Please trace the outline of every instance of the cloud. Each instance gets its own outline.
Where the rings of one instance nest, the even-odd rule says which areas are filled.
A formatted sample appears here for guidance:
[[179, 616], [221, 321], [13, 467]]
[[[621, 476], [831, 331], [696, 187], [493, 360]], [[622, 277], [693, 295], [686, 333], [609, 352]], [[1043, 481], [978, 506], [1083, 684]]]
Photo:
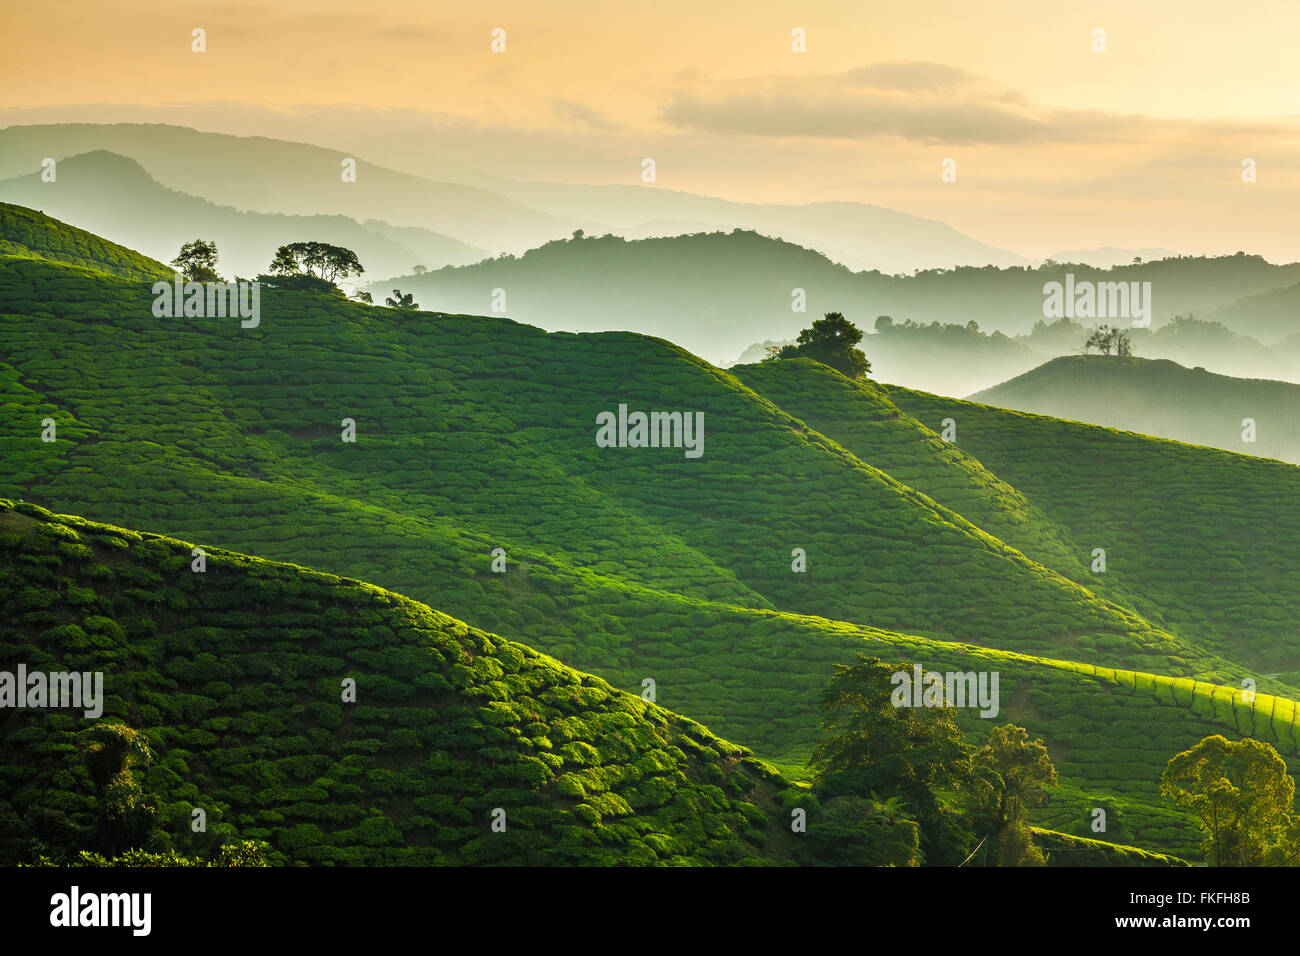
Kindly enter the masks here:
[[979, 79], [973, 74], [961, 68], [929, 61], [897, 61], [860, 67], [842, 74], [843, 79], [849, 84], [888, 90], [899, 90], [908, 91], [953, 88], [972, 85]]
[[835, 74], [760, 77], [726, 82], [700, 83], [675, 91], [659, 117], [679, 129], [762, 136], [870, 140], [899, 138], [923, 144], [984, 145], [1121, 142], [1226, 136], [1295, 138], [1298, 127], [1291, 121], [1245, 123], [1231, 120], [1186, 121], [1092, 110], [1059, 110], [1038, 105], [1018, 91], [1004, 89], [969, 71], [940, 63], [915, 61], [874, 64]]
[[574, 100], [556, 97], [550, 97], [549, 102], [555, 115], [559, 118], [567, 120], [574, 124], [601, 131], [610, 132], [620, 130], [622, 126], [599, 111], [587, 105]]

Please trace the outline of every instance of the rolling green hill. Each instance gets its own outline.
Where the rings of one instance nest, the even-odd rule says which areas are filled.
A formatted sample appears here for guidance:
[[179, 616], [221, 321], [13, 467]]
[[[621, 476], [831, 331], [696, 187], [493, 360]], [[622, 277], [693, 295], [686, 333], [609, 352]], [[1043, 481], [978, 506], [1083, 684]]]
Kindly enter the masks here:
[[67, 225], [26, 207], [0, 202], [0, 256], [13, 256], [42, 258], [93, 269], [123, 278], [171, 281], [176, 273], [173, 269], [129, 249], [103, 239], [92, 233]]
[[[1178, 594], [1131, 573], [1120, 541], [1104, 588], [1088, 572], [1094, 528], [1066, 520], [1042, 482], [1025, 484], [967, 443], [959, 415], [957, 450], [936, 438], [933, 408], [913, 409], [917, 394], [852, 383], [807, 361], [724, 372], [663, 341], [627, 333], [551, 334], [504, 319], [370, 308], [330, 297], [264, 290], [258, 328], [223, 319], [153, 317], [149, 285], [35, 259], [0, 259], [0, 494], [63, 512], [369, 581], [638, 693], [652, 679], [659, 703], [799, 774], [818, 735], [816, 701], [833, 667], [865, 651], [895, 662], [1002, 674], [1001, 715], [1045, 736], [1063, 782], [1040, 824], [1085, 837], [1089, 810], [1105, 799], [1123, 808], [1130, 843], [1188, 856], [1197, 841], [1186, 816], [1163, 807], [1155, 787], [1167, 759], [1209, 733], [1256, 734], [1296, 754], [1291, 683], [1260, 677], [1258, 646], [1242, 638], [1235, 604], [1198, 581], [1201, 616], [1189, 618]], [[703, 455], [690, 459], [681, 448], [598, 448], [595, 416], [618, 407], [705, 413]], [[1248, 544], [1192, 506], [1182, 520], [1234, 555]], [[1129, 462], [1171, 447], [1193, 456], [1214, 455], [1253, 469], [1270, 463], [1138, 438]], [[1179, 525], [1167, 536], [1157, 520], [1140, 528], [1145, 549], [1184, 548]], [[1267, 632], [1278, 658], [1294, 653], [1296, 639], [1279, 626]], [[1257, 677], [1262, 694], [1248, 702], [1239, 691], [1242, 678]], [[989, 723], [963, 711], [964, 726], [977, 737]], [[1108, 432], [1057, 422], [1063, 435]], [[808, 571], [792, 570], [793, 549], [804, 549]], [[1049, 477], [1061, 456], [1055, 449], [1041, 457]], [[356, 442], [342, 441], [344, 418], [356, 424]], [[1130, 491], [1112, 509], [1147, 501]], [[505, 571], [493, 571], [495, 548], [504, 549]]]
[[[103, 722], [141, 729], [155, 758], [139, 782], [154, 804], [169, 848], [200, 855], [224, 839], [266, 840], [276, 862], [319, 864], [686, 864], [819, 862], [785, 826], [791, 807], [805, 807], [815, 829], [824, 811], [816, 797], [696, 723], [505, 639], [482, 632], [416, 602], [361, 582], [214, 549], [206, 551], [204, 572], [194, 572], [192, 544], [0, 501], [0, 658], [23, 661], [29, 671], [104, 672]], [[78, 754], [78, 731], [90, 724], [75, 713], [7, 708], [0, 716], [0, 860], [23, 851], [34, 838], [49, 852], [84, 847], [97, 831], [94, 786]], [[1163, 718], [1188, 734], [1215, 726], [1206, 689], [1132, 680], [1132, 674], [1063, 669], [1056, 680], [1035, 679], [1044, 699], [1081, 680], [1124, 698], [1133, 718], [1099, 715], [1136, 740], [1142, 719]], [[1070, 864], [1086, 843], [1088, 863], [1171, 865], [1180, 861], [1140, 849], [1050, 833], [1046, 844]], [[915, 832], [905, 819], [863, 819], [881, 863], [918, 863]], [[1180, 844], [1177, 815], [1165, 814], [1159, 825], [1136, 819], [1124, 837]], [[190, 827], [194, 808], [204, 809], [210, 827], [198, 835]], [[1080, 808], [1061, 806], [1050, 816], [1081, 816]], [[346, 680], [355, 681], [355, 701], [342, 699]], [[1080, 735], [1089, 732], [1087, 717], [1075, 715]], [[1129, 802], [1106, 798], [1117, 811]]]
[[[204, 574], [191, 572], [191, 545], [0, 501], [0, 659], [24, 661], [29, 671], [105, 672], [103, 720], [143, 730], [157, 757], [144, 783], [176, 848], [190, 854], [223, 837], [267, 840], [281, 862], [372, 865], [748, 863], [790, 860], [794, 845], [778, 803], [790, 785], [744, 750], [712, 736], [702, 727], [520, 645], [474, 629], [415, 602], [360, 582], [212, 550]], [[96, 809], [91, 780], [75, 759], [81, 714], [5, 709], [0, 724], [0, 855], [35, 837], [54, 847], [89, 843]], [[190, 828], [193, 808], [205, 810], [209, 829], [197, 835]], [[355, 702], [343, 702], [343, 681], [355, 681]], [[504, 832], [491, 827], [496, 812], [504, 812]]]
[[1259, 379], [1240, 379], [1208, 372], [1202, 368], [1190, 369], [1168, 360], [1095, 355], [1060, 357], [994, 387], [969, 396], [971, 401], [1204, 445], [1250, 455], [1300, 463], [1300, 385]]
[[1019, 490], [1077, 542], [1107, 551], [1107, 572], [1138, 597], [1137, 610], [1176, 634], [1197, 636], [1197, 640], [1248, 664], [1256, 673], [1281, 672], [1284, 679], [1300, 687], [1292, 618], [1300, 593], [1295, 569], [1300, 558], [1299, 472], [1294, 465], [892, 387], [885, 389], [890, 398], [909, 414], [934, 427], [947, 417], [956, 423], [956, 445]]

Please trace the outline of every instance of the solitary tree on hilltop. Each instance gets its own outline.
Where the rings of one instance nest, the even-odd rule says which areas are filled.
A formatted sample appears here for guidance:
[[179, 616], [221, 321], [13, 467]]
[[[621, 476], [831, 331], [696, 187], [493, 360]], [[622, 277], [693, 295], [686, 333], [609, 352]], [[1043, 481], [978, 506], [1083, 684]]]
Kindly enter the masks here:
[[271, 287], [343, 295], [336, 282], [354, 275], [360, 276], [364, 271], [355, 253], [345, 248], [318, 242], [298, 242], [279, 246], [270, 265], [270, 273], [257, 278]]
[[215, 242], [196, 239], [183, 244], [177, 257], [170, 263], [181, 272], [183, 280], [187, 282], [211, 282], [220, 281], [220, 277], [216, 270], [218, 251]]
[[283, 276], [312, 275], [333, 284], [354, 274], [360, 276], [364, 271], [355, 253], [345, 248], [319, 242], [296, 242], [279, 247], [270, 266], [272, 273]]
[[871, 366], [864, 353], [855, 347], [861, 340], [863, 333], [839, 312], [830, 312], [799, 333], [797, 344], [782, 347], [780, 358], [806, 357], [814, 359], [834, 368], [851, 379], [861, 378], [870, 372]]
[[1095, 347], [1102, 355], [1109, 355], [1113, 350], [1118, 357], [1128, 357], [1132, 355], [1132, 347], [1129, 331], [1108, 325], [1102, 325], [1092, 331], [1084, 345], [1085, 354]]

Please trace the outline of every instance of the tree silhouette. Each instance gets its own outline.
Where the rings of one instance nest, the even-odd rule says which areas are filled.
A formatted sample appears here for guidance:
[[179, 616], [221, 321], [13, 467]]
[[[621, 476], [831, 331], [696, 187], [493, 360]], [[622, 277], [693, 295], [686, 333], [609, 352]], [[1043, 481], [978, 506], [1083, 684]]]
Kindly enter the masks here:
[[258, 275], [258, 281], [275, 288], [344, 295], [335, 282], [355, 275], [360, 276], [364, 271], [355, 253], [345, 248], [318, 242], [298, 242], [279, 246], [270, 265], [270, 274]]
[[782, 347], [780, 358], [806, 357], [814, 359], [835, 369], [851, 379], [863, 378], [872, 369], [864, 353], [855, 347], [861, 340], [863, 333], [839, 312], [829, 312], [798, 335], [797, 344]]
[[178, 255], [170, 264], [181, 272], [183, 280], [187, 282], [215, 282], [221, 279], [216, 270], [218, 251], [215, 242], [196, 239], [183, 244]]
[[393, 289], [393, 297], [388, 297], [385, 302], [386, 306], [403, 310], [415, 310], [419, 308], [418, 304], [414, 302], [412, 293], [403, 294], [399, 289]]
[[1126, 330], [1108, 325], [1103, 325], [1091, 331], [1083, 347], [1084, 355], [1094, 348], [1104, 355], [1109, 355], [1113, 350], [1118, 357], [1128, 357], [1132, 355], [1132, 347], [1130, 333]]

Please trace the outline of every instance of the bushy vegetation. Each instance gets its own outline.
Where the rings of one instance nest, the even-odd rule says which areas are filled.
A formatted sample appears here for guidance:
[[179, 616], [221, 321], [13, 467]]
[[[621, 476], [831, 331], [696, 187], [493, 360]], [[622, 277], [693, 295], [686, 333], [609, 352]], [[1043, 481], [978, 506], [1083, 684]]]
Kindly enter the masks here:
[[[791, 786], [743, 749], [718, 739], [704, 728], [517, 644], [486, 634], [404, 598], [362, 583], [213, 550], [204, 573], [191, 571], [192, 545], [0, 501], [0, 658], [41, 670], [103, 671], [106, 697], [103, 721], [37, 708], [0, 711], [0, 840], [6, 864], [26, 859], [93, 865], [190, 865], [188, 858], [213, 856], [220, 866], [257, 862], [231, 841], [266, 841], [271, 862], [330, 864], [579, 863], [725, 863], [781, 861], [794, 845], [778, 831], [777, 795]], [[112, 792], [130, 775], [128, 805], [145, 792], [157, 805], [155, 832], [137, 832], [107, 855], [82, 850], [97, 840], [96, 821], [120, 816]], [[206, 812], [206, 831], [191, 832], [193, 809]], [[355, 703], [344, 699], [343, 680], [355, 681]], [[91, 739], [78, 760], [78, 727]]]

